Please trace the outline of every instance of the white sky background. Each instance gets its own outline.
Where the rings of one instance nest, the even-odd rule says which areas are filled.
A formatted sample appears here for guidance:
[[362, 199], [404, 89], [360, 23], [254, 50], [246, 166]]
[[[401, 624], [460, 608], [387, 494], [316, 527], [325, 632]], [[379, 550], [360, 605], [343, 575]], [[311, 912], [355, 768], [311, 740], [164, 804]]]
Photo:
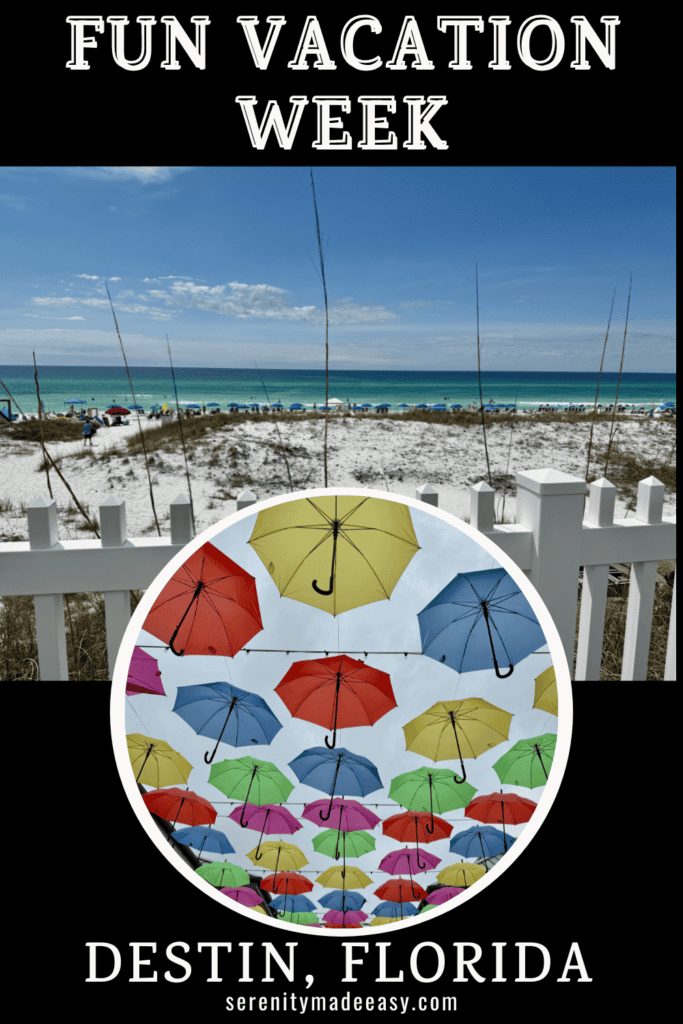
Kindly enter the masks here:
[[[246, 647], [347, 651], [421, 651], [417, 614], [459, 573], [494, 568], [499, 564], [474, 540], [436, 516], [411, 508], [410, 513], [420, 547], [400, 578], [389, 601], [379, 601], [336, 616], [280, 595], [262, 562], [248, 542], [257, 513], [233, 524], [210, 541], [255, 578], [264, 628]], [[211, 860], [228, 860], [254, 873], [254, 865], [245, 855], [257, 845], [259, 832], [241, 828], [226, 816], [238, 805], [225, 803], [226, 797], [208, 782], [210, 768], [203, 755], [212, 751], [216, 740], [199, 736], [173, 709], [178, 686], [225, 681], [263, 697], [283, 726], [270, 744], [237, 748], [221, 742], [212, 764], [248, 755], [274, 763], [295, 786], [286, 805], [299, 820], [304, 808], [290, 802], [325, 799], [324, 792], [300, 783], [288, 763], [305, 749], [324, 746], [325, 728], [292, 716], [274, 690], [293, 662], [326, 656], [306, 653], [238, 653], [234, 658], [197, 656], [178, 658], [169, 651], [145, 647], [157, 659], [166, 696], [140, 695], [126, 698], [126, 733], [141, 733], [168, 742], [194, 766], [188, 780], [189, 789], [208, 799], [219, 813], [213, 827], [224, 832], [237, 852], [228, 855], [202, 854]], [[397, 706], [372, 726], [338, 730], [336, 746], [367, 758], [377, 766], [384, 788], [364, 797], [350, 797], [368, 806], [383, 820], [404, 810], [387, 797], [393, 777], [426, 765], [460, 771], [459, 761], [433, 761], [405, 749], [404, 725], [439, 701], [479, 696], [513, 714], [508, 739], [474, 759], [465, 759], [467, 781], [482, 795], [502, 789], [492, 765], [520, 739], [557, 731], [557, 718], [533, 707], [535, 678], [552, 663], [550, 654], [532, 654], [517, 665], [509, 678], [500, 680], [492, 669], [460, 674], [428, 657], [368, 654], [350, 655], [390, 674]], [[377, 870], [382, 857], [404, 845], [383, 835], [380, 823], [370, 832], [376, 840], [376, 851], [348, 860], [370, 875], [373, 884], [362, 890], [369, 915], [379, 900], [373, 891], [392, 876]], [[299, 847], [310, 862], [301, 870], [311, 881], [336, 861], [314, 851], [311, 840], [323, 830], [303, 819], [303, 828], [292, 835], [264, 835], [264, 840], [281, 838]], [[420, 846], [442, 859], [436, 870], [416, 875], [423, 888], [435, 882], [438, 870], [463, 858], [449, 852], [449, 838]], [[453, 825], [453, 836], [478, 824], [458, 809], [440, 815]], [[504, 785], [503, 792], [516, 792], [538, 802], [543, 790]], [[307, 897], [316, 902], [329, 890], [317, 884]], [[139, 645], [162, 643], [142, 630]], [[523, 825], [505, 827], [510, 836], [520, 835]], [[373, 808], [374, 802], [393, 805]]]

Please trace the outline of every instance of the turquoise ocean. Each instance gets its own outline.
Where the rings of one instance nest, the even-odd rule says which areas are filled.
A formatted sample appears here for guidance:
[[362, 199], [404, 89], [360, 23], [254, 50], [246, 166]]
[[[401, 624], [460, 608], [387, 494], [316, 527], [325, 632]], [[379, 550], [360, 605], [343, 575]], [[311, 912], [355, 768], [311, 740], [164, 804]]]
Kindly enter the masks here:
[[[247, 369], [174, 367], [180, 404], [217, 402], [223, 410], [229, 402], [267, 404], [279, 401], [286, 407], [297, 401], [308, 407], [325, 401], [325, 370], [279, 369]], [[477, 371], [330, 370], [329, 397], [360, 404], [386, 402], [394, 409], [401, 403], [414, 404], [459, 403], [465, 406], [479, 399]], [[509, 372], [481, 371], [483, 402], [516, 403], [520, 409], [532, 408], [541, 403], [593, 403], [595, 396], [598, 372]], [[114, 402], [129, 408], [133, 400], [124, 366], [39, 366], [40, 394], [46, 411], [67, 411], [70, 400], [84, 399], [83, 408], [97, 407], [101, 412]], [[647, 406], [675, 400], [675, 373], [622, 373], [618, 402]], [[173, 382], [169, 365], [162, 367], [130, 367], [136, 402], [146, 410], [163, 401], [175, 402]], [[38, 412], [33, 366], [0, 366], [0, 377], [24, 413]], [[602, 373], [599, 401], [605, 405], [615, 401], [618, 373]], [[0, 401], [8, 398], [6, 390], [0, 387]]]

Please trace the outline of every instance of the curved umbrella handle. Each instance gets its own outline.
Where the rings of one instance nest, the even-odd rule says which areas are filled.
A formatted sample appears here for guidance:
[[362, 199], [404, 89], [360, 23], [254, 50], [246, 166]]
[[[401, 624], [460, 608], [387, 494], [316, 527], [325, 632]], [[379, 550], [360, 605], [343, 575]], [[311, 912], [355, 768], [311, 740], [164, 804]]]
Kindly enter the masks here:
[[179, 657], [184, 655], [184, 648], [180, 651], [175, 650], [173, 644], [181, 626], [194, 602], [197, 598], [203, 586], [203, 581], [199, 581], [196, 587], [190, 602], [186, 610], [176, 628], [169, 642], [170, 651]]
[[208, 756], [208, 752], [205, 752], [204, 757], [205, 763], [211, 764], [214, 758], [220, 742], [237, 699], [236, 697], [233, 697], [226, 719], [211, 756]]
[[[325, 735], [325, 744], [328, 749], [333, 749], [336, 744], [336, 735], [337, 727], [338, 707], [339, 693], [341, 682], [341, 668], [337, 673], [337, 678], [335, 692], [334, 717], [333, 720], [333, 735], [331, 745], [328, 741], [328, 737]], [[338, 763], [335, 775], [335, 783], [339, 767], [339, 763]], [[333, 785], [333, 792], [334, 790], [334, 783]]]
[[464, 783], [466, 779], [466, 771], [462, 754], [460, 748], [454, 716], [452, 710], [449, 713], [451, 719], [459, 757], [461, 762], [462, 773], [462, 777], [460, 780], [454, 772], [454, 781], [458, 784]]
[[184, 656], [184, 649], [178, 651], [174, 649], [173, 642], [180, 627], [180, 623], [179, 625], [171, 638], [169, 642], [169, 648], [173, 654], [179, 657]]
[[241, 827], [245, 828], [249, 825], [243, 821], [244, 816], [244, 812], [248, 801], [248, 798], [253, 781], [257, 771], [258, 766], [255, 766], [252, 775], [249, 785], [240, 817], [239, 823]]
[[270, 809], [268, 809], [265, 816], [264, 822], [259, 839], [255, 855], [255, 860], [261, 860], [263, 855], [259, 853], [261, 843], [265, 830], [267, 823], [268, 817], [270, 813]]
[[312, 586], [315, 591], [320, 594], [328, 596], [333, 593], [333, 582], [334, 578], [332, 576], [330, 579], [330, 585], [329, 589], [325, 590], [317, 586], [317, 580], [312, 580]]
[[[417, 867], [421, 870], [426, 869], [426, 864], [420, 862], [420, 858], [419, 841], [418, 834], [417, 817], [415, 817], [416, 848], [416, 859]], [[414, 887], [412, 881], [412, 872], [411, 875], [411, 886], [414, 894]]]
[[497, 677], [502, 679], [510, 676], [514, 670], [514, 666], [510, 663], [509, 670], [505, 673], [501, 673], [496, 657], [491, 631], [489, 621], [489, 612], [487, 602], [483, 600], [482, 605], [483, 611], [488, 633], [494, 665], [495, 672]]
[[500, 672], [497, 662], [494, 657], [494, 666], [495, 672], [498, 678], [502, 679], [506, 678], [510, 676], [514, 670], [514, 666], [510, 664], [508, 672], [502, 673]]
[[324, 590], [317, 586], [317, 580], [312, 580], [312, 586], [315, 591], [322, 595], [328, 596], [332, 594], [334, 587], [334, 573], [336, 557], [336, 550], [337, 538], [339, 526], [338, 521], [335, 520], [333, 524], [333, 547], [331, 571], [329, 590]]
[[434, 822], [433, 805], [432, 782], [432, 776], [429, 772], [429, 783], [430, 805], [430, 824], [425, 826], [426, 830], [430, 835], [434, 835]]

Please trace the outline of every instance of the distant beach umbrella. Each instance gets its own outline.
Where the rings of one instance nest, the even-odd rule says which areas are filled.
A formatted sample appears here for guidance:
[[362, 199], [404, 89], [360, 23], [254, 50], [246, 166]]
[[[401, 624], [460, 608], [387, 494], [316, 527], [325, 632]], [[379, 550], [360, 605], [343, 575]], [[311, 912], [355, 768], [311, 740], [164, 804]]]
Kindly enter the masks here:
[[371, 404], [372, 403], [365, 403], [360, 406], [361, 409], [368, 409], [372, 407]]
[[398, 405], [397, 408], [409, 408], [409, 405], [405, 403], [402, 403]]
[[110, 415], [127, 415], [130, 411], [129, 409], [119, 406], [113, 406], [105, 410], [105, 414]]
[[273, 403], [271, 406], [272, 409], [283, 409], [284, 407], [282, 404], [278, 402], [279, 403]]
[[131, 410], [136, 410], [143, 411], [144, 413], [144, 408], [140, 405], [136, 404], [132, 404], [130, 407]]
[[289, 408], [291, 412], [292, 411], [299, 410], [303, 410], [304, 406], [300, 403], [292, 403]]
[[446, 405], [442, 403], [438, 404], [435, 404], [430, 407], [431, 411], [446, 411]]
[[217, 402], [209, 402], [205, 404], [208, 406], [206, 407], [216, 406], [214, 407], [219, 407], [219, 403]]
[[72, 400], [67, 400], [63, 403], [66, 404], [73, 405], [76, 404], [85, 404], [85, 400], [83, 399], [70, 399]]
[[455, 410], [462, 409], [462, 405], [458, 404], [454, 404], [452, 405], [451, 406], [451, 410]]
[[420, 404], [419, 404], [415, 407], [418, 409], [428, 409], [428, 405], [424, 403]]
[[199, 409], [200, 405], [196, 403], [187, 403], [186, 408], [191, 409], [189, 408], [195, 409]]

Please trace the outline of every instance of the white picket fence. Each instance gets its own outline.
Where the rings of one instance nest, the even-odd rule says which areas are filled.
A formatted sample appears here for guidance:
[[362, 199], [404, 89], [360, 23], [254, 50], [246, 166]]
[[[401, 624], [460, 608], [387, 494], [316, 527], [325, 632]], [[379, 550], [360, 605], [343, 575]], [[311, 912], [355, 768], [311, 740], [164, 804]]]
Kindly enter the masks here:
[[[604, 478], [591, 484], [585, 513], [586, 483], [581, 479], [553, 469], [517, 473], [516, 524], [494, 525], [494, 490], [484, 482], [472, 486], [470, 523], [504, 550], [526, 574], [545, 602], [557, 626], [569, 664], [573, 665], [580, 569], [584, 566], [575, 680], [599, 680], [603, 640], [609, 566], [613, 563], [631, 563], [627, 616], [621, 678], [625, 680], [646, 680], [658, 561], [676, 558], [675, 517], [662, 517], [665, 486], [653, 476], [639, 483], [635, 516], [614, 520], [616, 488]], [[29, 542], [0, 542], [0, 596], [33, 595], [41, 680], [68, 680], [63, 594], [104, 592], [108, 658], [111, 671], [130, 616], [130, 589], [146, 589], [163, 567], [193, 536], [189, 499], [181, 494], [170, 504], [171, 538], [127, 538], [125, 502], [110, 496], [99, 508], [101, 540], [59, 541], [56, 501], [42, 499], [27, 508]], [[664, 674], [666, 680], [675, 680], [675, 577]], [[438, 506], [438, 493], [428, 483], [417, 489], [416, 498]], [[258, 501], [254, 493], [244, 490], [236, 502], [238, 510]]]

